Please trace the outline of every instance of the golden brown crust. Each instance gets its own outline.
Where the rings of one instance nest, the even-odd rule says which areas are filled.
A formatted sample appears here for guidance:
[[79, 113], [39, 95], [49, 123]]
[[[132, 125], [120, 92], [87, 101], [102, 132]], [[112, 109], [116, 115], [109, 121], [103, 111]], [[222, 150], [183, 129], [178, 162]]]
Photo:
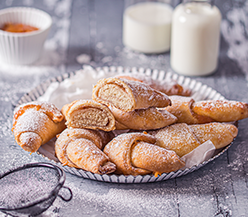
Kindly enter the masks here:
[[126, 111], [132, 111], [136, 109], [144, 109], [150, 107], [165, 107], [171, 104], [171, 102], [167, 95], [150, 87], [150, 86], [146, 84], [141, 82], [128, 80], [124, 79], [114, 78], [105, 78], [107, 79], [102, 79], [94, 86], [92, 95], [92, 99], [96, 101], [109, 106], [113, 106], [121, 110]]
[[201, 124], [213, 122], [230, 122], [237, 121], [243, 119], [248, 118], [248, 104], [243, 102], [224, 100], [214, 100], [198, 101], [196, 102], [193, 98], [189, 97], [175, 96], [171, 96], [172, 105], [165, 108], [168, 111], [178, 118], [177, 123], [197, 124]]
[[196, 137], [201, 144], [207, 141], [207, 140], [211, 140], [211, 141], [217, 149], [219, 149], [224, 147], [231, 143], [238, 133], [238, 131], [237, 127], [232, 124], [212, 123], [208, 124], [201, 125], [201, 124], [194, 125], [190, 125], [190, 127]]
[[191, 108], [194, 101], [192, 98], [186, 97], [171, 96], [170, 98], [172, 102], [172, 105], [165, 108], [166, 110], [172, 114], [177, 117], [177, 123], [184, 123], [193, 124], [198, 123], [198, 121], [194, 115], [192, 113]]
[[62, 113], [64, 114], [66, 121], [66, 125], [69, 127], [78, 128], [97, 129], [106, 131], [110, 131], [115, 129], [115, 119], [112, 113], [108, 107], [100, 103], [96, 102], [92, 100], [76, 100], [68, 104], [64, 105], [62, 108]]
[[200, 145], [200, 143], [195, 136], [188, 125], [184, 123], [177, 123], [179, 124], [174, 124], [172, 125], [156, 131], [155, 136], [157, 139], [156, 145], [157, 143], [157, 145], [166, 149], [175, 151], [179, 157], [181, 157], [190, 152]]
[[160, 110], [154, 107], [152, 107], [145, 109], [138, 109], [130, 112], [126, 112], [121, 110], [114, 107], [110, 107], [111, 110], [115, 118], [118, 123], [116, 126], [117, 131], [118, 130], [124, 129], [143, 130], [148, 130], [162, 128], [171, 124], [175, 123], [177, 120], [177, 118], [166, 110]]
[[171, 172], [171, 170], [176, 170], [185, 165], [178, 157], [174, 152], [166, 150], [162, 148], [155, 145], [154, 144], [156, 141], [155, 137], [144, 133], [125, 133], [116, 137], [110, 142], [105, 146], [104, 151], [109, 157], [111, 161], [115, 163], [117, 167], [116, 172], [126, 175], [143, 175], [148, 174], [152, 172], [161, 172], [159, 173], [167, 172]]
[[177, 117], [177, 123], [197, 124], [204, 123], [208, 123], [214, 121], [213, 119], [207, 116], [200, 115], [193, 112], [192, 108], [195, 102], [195, 100], [194, 99], [190, 97], [176, 96], [171, 96], [170, 98], [172, 102], [172, 105], [165, 108], [166, 110], [172, 114]]
[[93, 173], [101, 174], [105, 174], [114, 172], [116, 168], [114, 164], [110, 162], [108, 157], [100, 150], [106, 145], [102, 142], [108, 142], [104, 141], [102, 137], [103, 135], [94, 130], [86, 129], [75, 129], [71, 128], [65, 130], [59, 135], [55, 144], [55, 151], [56, 155], [61, 163], [68, 166], [73, 167], [80, 168]]
[[34, 109], [41, 112], [45, 114], [52, 120], [56, 123], [59, 122], [63, 121], [64, 117], [60, 110], [53, 104], [48, 102], [38, 101], [32, 101], [34, 102], [25, 103], [15, 108], [14, 113], [13, 121], [13, 125], [14, 127], [19, 117], [29, 109]]
[[193, 106], [192, 107], [192, 111], [197, 114], [204, 116], [207, 116], [219, 122], [228, 122], [237, 121], [243, 119], [248, 118], [248, 104], [243, 102], [224, 100], [209, 100], [207, 101], [201, 101], [195, 102]]
[[184, 123], [173, 124], [173, 125], [151, 132], [151, 134], [155, 136], [157, 140], [156, 144], [166, 149], [175, 151], [178, 156], [181, 157], [187, 154], [193, 150], [201, 144], [209, 140], [215, 145], [216, 149], [222, 148], [230, 144], [237, 135], [238, 130], [235, 126], [231, 124], [221, 123], [217, 123], [213, 122], [215, 123], [202, 124], [188, 125]]
[[186, 96], [190, 96], [192, 93], [192, 91], [188, 88], [184, 87], [176, 82], [175, 80], [169, 80], [171, 81], [165, 80], [161, 80], [163, 81], [157, 80], [155, 80], [148, 76], [143, 75], [139, 74], [134, 74], [130, 75], [124, 74], [126, 75], [120, 75], [116, 77], [120, 78], [137, 81], [146, 83], [147, 84], [154, 89], [164, 93], [169, 96], [174, 95]]
[[178, 156], [174, 151], [168, 150], [167, 150], [156, 145], [141, 141], [136, 143], [137, 144], [132, 147], [132, 153], [131, 158], [132, 164], [134, 167], [141, 168], [151, 171], [154, 173], [167, 173], [178, 170], [179, 169], [185, 166], [185, 163], [181, 160], [180, 160]]
[[116, 137], [106, 145], [103, 151], [110, 159], [110, 160], [117, 165], [116, 173], [127, 175], [143, 175], [151, 173], [152, 172], [141, 168], [137, 168], [132, 165], [131, 160], [131, 155], [132, 145], [134, 145], [137, 140], [141, 141], [145, 141], [151, 143], [155, 143], [155, 138], [146, 134], [141, 133], [137, 134], [132, 133], [128, 134], [126, 133], [120, 135]]
[[46, 143], [54, 137], [65, 129], [65, 122], [64, 117], [60, 110], [50, 103], [46, 102], [38, 102], [34, 101], [34, 102], [21, 105], [15, 109], [13, 120], [13, 126], [12, 130], [14, 134], [16, 142], [25, 150], [30, 152], [34, 152], [38, 150], [40, 146]]

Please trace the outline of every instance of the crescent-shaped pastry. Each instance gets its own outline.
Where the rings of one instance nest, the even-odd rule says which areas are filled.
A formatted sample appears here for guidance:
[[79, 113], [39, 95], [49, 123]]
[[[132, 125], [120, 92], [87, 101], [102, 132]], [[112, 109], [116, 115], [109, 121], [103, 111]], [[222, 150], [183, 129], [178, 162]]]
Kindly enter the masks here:
[[151, 132], [151, 134], [155, 136], [157, 140], [156, 144], [166, 149], [175, 151], [178, 156], [181, 157], [187, 154], [197, 147], [201, 144], [209, 140], [215, 145], [216, 149], [222, 148], [230, 144], [237, 135], [238, 131], [237, 127], [231, 124], [221, 123], [216, 122], [212, 123], [204, 124], [189, 125], [182, 123], [174, 124], [164, 128]]
[[209, 100], [207, 101], [199, 101], [194, 103], [192, 107], [192, 111], [197, 114], [202, 116], [206, 116], [211, 118], [216, 121], [221, 122], [230, 122], [237, 121], [243, 119], [248, 118], [248, 104], [243, 102], [234, 101], [226, 100]]
[[111, 77], [113, 78], [108, 78], [99, 80], [97, 84], [93, 87], [92, 99], [96, 101], [109, 106], [113, 106], [121, 110], [126, 111], [132, 111], [136, 109], [143, 109], [151, 107], [165, 107], [171, 104], [171, 102], [167, 95], [150, 87], [150, 86], [146, 84], [141, 82], [124, 79], [117, 78]]
[[170, 125], [176, 122], [177, 118], [166, 110], [161, 110], [157, 108], [153, 107], [152, 107], [145, 109], [138, 109], [133, 111], [127, 112], [121, 110], [114, 107], [110, 107], [111, 110], [115, 118], [118, 123], [116, 126], [117, 131], [118, 130], [124, 129], [143, 130], [149, 130], [162, 128], [166, 126]]
[[168, 111], [178, 118], [177, 123], [197, 124], [201, 124], [213, 122], [232, 122], [247, 118], [248, 118], [248, 104], [243, 102], [224, 100], [213, 100], [199, 101], [195, 102], [193, 98], [188, 97], [176, 96], [171, 96], [172, 105], [165, 108]]
[[183, 161], [181, 161], [174, 151], [170, 151], [155, 145], [156, 138], [148, 134], [142, 133], [124, 133], [116, 137], [112, 140], [105, 146], [104, 151], [109, 157], [112, 162], [116, 164], [117, 168], [116, 173], [120, 173], [126, 175], [143, 175], [151, 173], [165, 173], [177, 170], [181, 168], [185, 165]]
[[181, 157], [190, 152], [194, 149], [200, 145], [200, 143], [188, 125], [184, 123], [179, 123], [181, 124], [174, 124], [158, 130], [151, 134], [154, 134], [157, 140], [156, 145], [157, 143], [157, 145], [166, 149], [175, 151], [178, 156]]
[[177, 123], [197, 124], [202, 123], [208, 123], [214, 121], [213, 119], [207, 116], [204, 116], [198, 115], [192, 111], [193, 103], [194, 105], [195, 101], [194, 99], [190, 97], [176, 96], [171, 96], [170, 99], [171, 99], [172, 105], [165, 108], [166, 110], [172, 114], [177, 117]]
[[45, 102], [33, 101], [35, 102], [26, 103], [19, 106], [14, 110], [13, 123], [12, 131], [14, 135], [16, 141], [25, 151], [32, 152], [36, 152], [40, 146], [46, 143], [54, 137], [65, 129], [65, 122], [64, 117], [60, 110], [50, 103]]
[[153, 79], [149, 76], [144, 75], [140, 74], [135, 74], [131, 73], [133, 74], [127, 74], [119, 75], [116, 77], [120, 78], [137, 81], [146, 83], [147, 84], [154, 89], [164, 93], [169, 96], [174, 95], [186, 96], [190, 96], [192, 93], [192, 91], [188, 88], [184, 87], [176, 82], [175, 80], [157, 80]]
[[[102, 151], [101, 149], [104, 147], [103, 138], [102, 139], [103, 134], [99, 134], [98, 131], [87, 129], [79, 129], [71, 128], [63, 131], [58, 137], [55, 144], [55, 151], [56, 155], [61, 163], [71, 167], [80, 168], [93, 173], [101, 174], [106, 174], [111, 173], [115, 171], [116, 167]], [[108, 132], [103, 132], [106, 134]]]
[[238, 135], [238, 128], [232, 124], [224, 123], [217, 123], [213, 122], [215, 123], [202, 124], [190, 125], [190, 128], [193, 132], [196, 137], [201, 144], [207, 141], [207, 140], [211, 140], [211, 141], [217, 149], [223, 148], [232, 142], [234, 138]]
[[64, 115], [66, 120], [66, 124], [68, 127], [77, 128], [100, 129], [98, 130], [110, 131], [115, 129], [115, 119], [112, 113], [108, 107], [102, 104], [92, 100], [78, 100], [74, 101], [69, 104], [64, 105], [62, 108], [62, 112]]

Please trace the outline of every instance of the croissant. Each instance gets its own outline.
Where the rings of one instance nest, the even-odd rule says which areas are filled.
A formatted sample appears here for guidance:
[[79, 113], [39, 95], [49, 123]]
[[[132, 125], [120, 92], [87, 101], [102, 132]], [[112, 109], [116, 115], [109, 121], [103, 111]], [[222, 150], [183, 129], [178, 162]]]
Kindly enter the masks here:
[[237, 127], [232, 124], [213, 122], [213, 123], [190, 125], [185, 124], [187, 123], [179, 123], [171, 125], [159, 130], [151, 131], [151, 134], [155, 136], [157, 140], [156, 145], [157, 145], [166, 149], [175, 151], [178, 156], [181, 157], [187, 154], [193, 150], [201, 144], [209, 140], [213, 143], [217, 150], [224, 147], [231, 143], [238, 133]]
[[100, 79], [97, 83], [93, 88], [92, 99], [96, 101], [109, 106], [113, 106], [121, 110], [126, 111], [132, 111], [136, 109], [144, 109], [150, 107], [165, 107], [171, 104], [169, 97], [165, 94], [152, 88], [146, 84], [141, 82], [128, 80], [124, 79], [114, 78], [108, 78], [104, 79]]
[[44, 102], [35, 101], [29, 103], [23, 104], [17, 107], [14, 111], [12, 133], [13, 131], [16, 142], [26, 151], [31, 152], [36, 152], [40, 146], [46, 143], [54, 137], [65, 129], [65, 122], [64, 117], [60, 110], [50, 103]]
[[154, 136], [148, 134], [142, 133], [124, 133], [116, 137], [108, 143], [105, 147], [103, 151], [108, 155], [111, 161], [117, 165], [116, 173], [120, 173], [126, 175], [143, 175], [151, 173], [165, 173], [177, 170], [183, 167], [186, 164], [182, 161], [181, 161], [174, 151], [167, 150], [155, 145], [156, 139]]
[[110, 107], [111, 110], [118, 124], [116, 124], [116, 129], [119, 130], [127, 129], [140, 130], [148, 130], [162, 128], [176, 122], [177, 118], [166, 110], [160, 110], [154, 107], [152, 107], [145, 109], [140, 109], [128, 112], [123, 111], [114, 107]]
[[106, 131], [110, 131], [115, 129], [115, 119], [112, 113], [108, 107], [100, 103], [96, 102], [92, 100], [76, 100], [69, 104], [64, 105], [62, 108], [62, 112], [64, 115], [66, 120], [66, 124], [68, 127], [79, 128], [97, 129]]
[[214, 122], [230, 122], [237, 121], [243, 119], [248, 118], [248, 104], [243, 102], [224, 100], [213, 100], [201, 101], [195, 102], [193, 98], [188, 97], [176, 96], [171, 96], [172, 105], [165, 108], [163, 108], [178, 118], [177, 122], [179, 123], [196, 124], [200, 124]]
[[209, 117], [219, 122], [231, 122], [241, 120], [247, 118], [248, 118], [248, 104], [243, 102], [234, 101], [226, 100], [210, 100], [206, 101], [201, 101], [195, 102], [192, 108], [193, 112], [199, 115]]
[[132, 75], [122, 74], [124, 75], [119, 75], [116, 77], [120, 78], [137, 81], [146, 83], [147, 84], [154, 89], [155, 89], [164, 93], [169, 96], [174, 95], [186, 96], [190, 96], [192, 93], [192, 91], [188, 88], [184, 87], [176, 82], [175, 80], [155, 80], [153, 79], [149, 76], [147, 76], [139, 74], [130, 74]]
[[103, 148], [105, 144], [109, 141], [109, 133], [102, 131], [101, 132], [95, 130], [75, 128], [67, 128], [59, 135], [55, 143], [55, 152], [57, 157], [62, 164], [66, 165], [71, 167], [80, 168], [84, 170], [103, 175], [114, 172], [116, 168], [115, 164], [110, 161], [107, 155], [103, 153], [101, 149]]

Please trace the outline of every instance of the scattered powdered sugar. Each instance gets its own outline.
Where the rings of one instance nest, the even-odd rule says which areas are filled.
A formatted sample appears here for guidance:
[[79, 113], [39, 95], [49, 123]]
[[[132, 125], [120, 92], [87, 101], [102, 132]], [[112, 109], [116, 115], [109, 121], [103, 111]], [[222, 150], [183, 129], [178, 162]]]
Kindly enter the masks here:
[[158, 188], [136, 189], [132, 189], [110, 188], [108, 192], [100, 194], [97, 192], [92, 192], [85, 190], [81, 187], [76, 186], [71, 183], [70, 187], [74, 194], [74, 198], [76, 198], [75, 203], [80, 203], [80, 207], [84, 212], [85, 215], [90, 214], [89, 206], [93, 208], [96, 214], [98, 213], [104, 216], [110, 216], [114, 214], [118, 216], [162, 216], [170, 210], [172, 215], [170, 216], [177, 216], [176, 201], [171, 200], [171, 198], [175, 197], [175, 190], [168, 188]]
[[103, 60], [100, 60], [104, 63], [110, 62], [114, 59], [110, 56], [107, 56], [101, 59]]
[[80, 64], [89, 64], [91, 60], [91, 56], [87, 54], [80, 54], [80, 55], [76, 57], [77, 62]]
[[124, 81], [125, 81], [132, 91], [134, 96], [135, 96], [137, 105], [139, 104], [138, 100], [143, 100], [143, 104], [147, 107], [146, 108], [153, 106], [160, 107], [166, 107], [169, 103], [170, 101], [167, 95], [161, 92], [157, 91], [152, 88], [147, 84], [141, 82], [130, 80], [121, 79]]
[[30, 132], [28, 131], [35, 132], [35, 131], [39, 132], [39, 128], [40, 129], [45, 126], [46, 121], [47, 119], [47, 115], [41, 112], [37, 112], [37, 110], [35, 109], [28, 109], [24, 114], [20, 116], [16, 125], [15, 128], [18, 132]]
[[59, 179], [58, 175], [55, 170], [49, 168], [41, 167], [35, 167], [33, 168], [27, 168], [23, 170], [19, 170], [15, 172], [8, 175], [1, 179], [0, 184], [1, 197], [0, 198], [0, 205], [4, 207], [9, 207], [11, 208], [24, 206], [39, 200], [40, 199], [48, 196], [54, 189], [58, 183]]
[[216, 110], [227, 108], [229, 108], [231, 109], [239, 107], [244, 108], [245, 106], [246, 105], [242, 103], [237, 101], [225, 100], [208, 100], [204, 101], [200, 101], [195, 103], [196, 104], [203, 109]]

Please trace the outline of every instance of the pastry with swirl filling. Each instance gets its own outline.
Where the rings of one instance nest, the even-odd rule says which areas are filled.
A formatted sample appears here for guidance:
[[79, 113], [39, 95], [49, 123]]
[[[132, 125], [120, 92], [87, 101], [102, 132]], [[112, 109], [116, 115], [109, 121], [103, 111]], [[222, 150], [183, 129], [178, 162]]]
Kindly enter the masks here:
[[116, 167], [114, 163], [110, 162], [109, 157], [105, 154], [101, 150], [108, 141], [109, 136], [107, 132], [102, 131], [101, 134], [99, 131], [87, 129], [83, 129], [67, 128], [59, 135], [56, 141], [55, 146], [55, 151], [56, 155], [61, 163], [71, 167], [80, 168], [93, 173], [102, 174], [100, 175], [111, 173], [115, 171]]
[[108, 107], [100, 103], [96, 102], [92, 100], [76, 100], [68, 104], [64, 105], [62, 108], [62, 112], [64, 115], [66, 120], [66, 124], [68, 127], [77, 128], [97, 129], [106, 131], [110, 131], [115, 129], [115, 119], [112, 113]]
[[136, 109], [145, 109], [151, 107], [165, 107], [172, 104], [169, 97], [165, 94], [152, 88], [148, 85], [144, 83], [125, 79], [110, 77], [111, 78], [102, 79], [97, 82], [93, 89], [92, 95], [92, 99], [96, 101], [109, 106], [113, 106], [119, 109], [127, 112], [132, 111]]

